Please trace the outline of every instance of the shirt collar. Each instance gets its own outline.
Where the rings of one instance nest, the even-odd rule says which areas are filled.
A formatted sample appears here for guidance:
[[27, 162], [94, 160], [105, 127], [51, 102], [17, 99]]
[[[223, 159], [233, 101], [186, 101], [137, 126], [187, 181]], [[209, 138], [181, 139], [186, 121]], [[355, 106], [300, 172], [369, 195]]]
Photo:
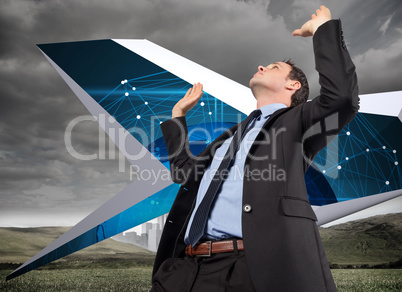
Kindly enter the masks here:
[[268, 119], [268, 117], [274, 113], [276, 111], [280, 109], [288, 107], [284, 104], [280, 103], [272, 103], [274, 104], [269, 104], [262, 107], [259, 109], [262, 111], [262, 115], [261, 115], [264, 119]]

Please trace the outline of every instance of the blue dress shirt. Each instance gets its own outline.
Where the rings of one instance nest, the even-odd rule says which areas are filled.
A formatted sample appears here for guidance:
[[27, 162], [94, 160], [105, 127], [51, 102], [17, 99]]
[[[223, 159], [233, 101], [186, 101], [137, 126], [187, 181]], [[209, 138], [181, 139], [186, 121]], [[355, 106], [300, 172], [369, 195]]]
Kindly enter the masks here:
[[[285, 104], [275, 103], [261, 107], [262, 115], [255, 122], [252, 129], [249, 130], [239, 146], [233, 165], [230, 169], [227, 179], [223, 182], [211, 209], [204, 233], [204, 238], [216, 240], [232, 237], [242, 238], [242, 226], [241, 221], [243, 188], [243, 181], [245, 160], [252, 145], [261, 129], [270, 116], [277, 110], [287, 107]], [[185, 243], [189, 245], [188, 236], [189, 230], [192, 223], [194, 215], [206, 192], [214, 175], [225, 155], [231, 142], [233, 137], [229, 137], [216, 151], [213, 160], [206, 170], [201, 180], [197, 196], [195, 209], [192, 213], [185, 235]]]

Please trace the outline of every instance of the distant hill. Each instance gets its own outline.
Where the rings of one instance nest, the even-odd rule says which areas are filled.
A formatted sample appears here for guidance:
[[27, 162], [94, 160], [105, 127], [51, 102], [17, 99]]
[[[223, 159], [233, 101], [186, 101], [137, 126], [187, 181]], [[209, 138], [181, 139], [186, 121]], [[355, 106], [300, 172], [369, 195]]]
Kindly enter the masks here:
[[[328, 228], [319, 228], [328, 259], [332, 267], [340, 266], [343, 267], [350, 265], [360, 267], [364, 266], [366, 267], [394, 263], [402, 260], [402, 213], [396, 213], [394, 214], [380, 215], [332, 226]], [[401, 262], [398, 263], [400, 268]]]
[[[62, 266], [65, 267], [82, 267], [88, 265], [100, 267], [116, 267], [152, 265], [155, 257], [155, 253], [139, 247], [125, 243], [118, 242], [110, 238], [58, 260], [51, 264], [46, 265], [46, 267]], [[0, 228], [0, 263], [7, 263], [22, 264], [48, 245], [72, 227], [41, 227], [39, 228]]]
[[[368, 267], [394, 263], [402, 260], [402, 213], [381, 215], [324, 228], [319, 228], [322, 239], [331, 267]], [[108, 239], [72, 254], [45, 266], [45, 268], [61, 267], [65, 268], [86, 267], [109, 268], [117, 267], [152, 266], [155, 253], [136, 246], [111, 239]], [[67, 231], [71, 227], [43, 227], [39, 228], [0, 228], [0, 267], [6, 267], [5, 263], [14, 263], [13, 267], [23, 263]]]

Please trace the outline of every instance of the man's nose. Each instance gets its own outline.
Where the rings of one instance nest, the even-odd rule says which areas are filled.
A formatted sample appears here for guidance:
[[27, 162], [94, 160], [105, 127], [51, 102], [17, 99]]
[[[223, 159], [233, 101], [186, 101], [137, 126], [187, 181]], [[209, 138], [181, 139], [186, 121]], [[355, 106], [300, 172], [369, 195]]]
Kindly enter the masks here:
[[258, 70], [261, 71], [265, 72], [263, 71], [265, 71], [265, 67], [264, 67], [260, 65], [259, 67], [258, 65]]

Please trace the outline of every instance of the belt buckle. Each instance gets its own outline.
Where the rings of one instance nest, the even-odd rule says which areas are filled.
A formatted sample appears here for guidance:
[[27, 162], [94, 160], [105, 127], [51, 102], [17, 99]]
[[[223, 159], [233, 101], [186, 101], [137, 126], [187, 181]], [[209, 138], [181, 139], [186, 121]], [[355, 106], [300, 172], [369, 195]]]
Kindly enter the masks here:
[[212, 245], [212, 241], [206, 241], [202, 243], [207, 243], [209, 247], [208, 252], [208, 254], [202, 255], [204, 254], [198, 255], [195, 256], [198, 257], [211, 257]]

